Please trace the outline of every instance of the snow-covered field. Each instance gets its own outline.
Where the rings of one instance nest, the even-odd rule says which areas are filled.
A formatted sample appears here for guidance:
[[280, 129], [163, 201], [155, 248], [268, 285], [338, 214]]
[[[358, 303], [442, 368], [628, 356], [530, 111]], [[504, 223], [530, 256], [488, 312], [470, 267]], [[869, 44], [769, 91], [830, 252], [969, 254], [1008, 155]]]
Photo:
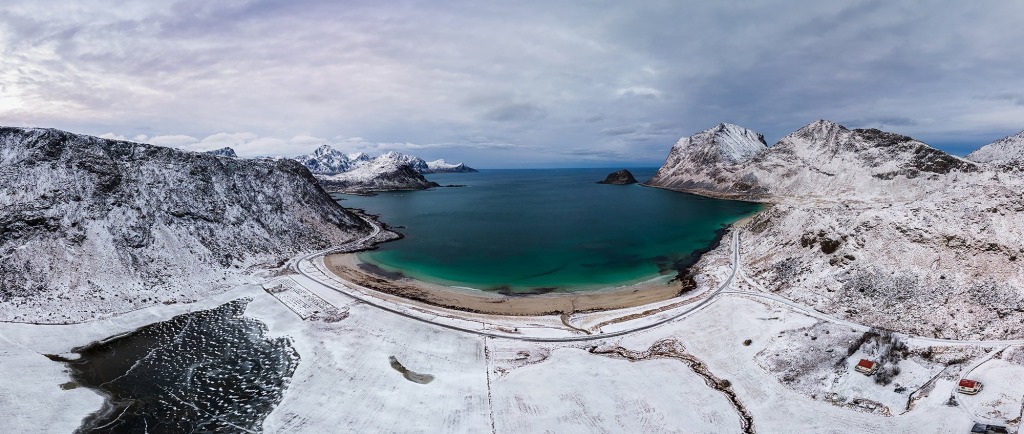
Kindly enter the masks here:
[[[240, 297], [253, 297], [245, 314], [269, 325], [269, 337], [289, 336], [301, 359], [282, 401], [264, 421], [264, 432], [558, 432], [743, 432], [744, 419], [752, 422], [752, 432], [965, 433], [975, 420], [1012, 425], [1019, 421], [1022, 391], [1015, 381], [1024, 371], [1022, 352], [1014, 347], [926, 344], [907, 339], [909, 356], [897, 362], [902, 371], [886, 386], [851, 369], [860, 357], [878, 357], [885, 345], [869, 340], [848, 354], [849, 346], [867, 330], [807, 315], [782, 302], [739, 296], [733, 291], [760, 291], [742, 279], [700, 309], [659, 326], [610, 339], [595, 335], [583, 342], [529, 342], [466, 332], [430, 322], [430, 315], [412, 318], [385, 311], [303, 276], [292, 276], [290, 282], [348, 315], [334, 323], [312, 316], [305, 320], [276, 296], [252, 284], [188, 305], [159, 306], [77, 326], [0, 324], [0, 338], [5, 339], [0, 366], [20, 374], [0, 381], [1, 432], [72, 431], [83, 417], [98, 409], [103, 399], [87, 389], [60, 389], [70, 379], [64, 367], [40, 354], [67, 354], [71, 348], [193, 310], [206, 309]], [[523, 326], [537, 336], [568, 337], [588, 336], [563, 325], [558, 317], [496, 317], [465, 315], [471, 321], [500, 323], [507, 329]], [[574, 325], [593, 327], [612, 318], [631, 317], [613, 325], [624, 330], [658, 315], [686, 310], [694, 303], [662, 303], [664, 311], [644, 316], [639, 309], [574, 315]], [[709, 272], [704, 285], [724, 282], [730, 273], [728, 250], [718, 249], [700, 264]], [[960, 406], [947, 405], [956, 381], [968, 369], [987, 386], [978, 396], [958, 395]], [[390, 365], [392, 355], [408, 370], [434, 377], [425, 384], [410, 381]], [[431, 312], [429, 308], [410, 304], [409, 309]]]

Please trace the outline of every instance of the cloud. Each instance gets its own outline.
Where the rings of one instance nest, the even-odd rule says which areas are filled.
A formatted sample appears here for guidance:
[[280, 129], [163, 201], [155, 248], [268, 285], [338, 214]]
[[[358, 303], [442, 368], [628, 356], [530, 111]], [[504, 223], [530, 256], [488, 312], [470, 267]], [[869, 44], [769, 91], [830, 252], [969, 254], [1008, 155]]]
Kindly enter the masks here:
[[161, 135], [145, 139], [145, 142], [154, 145], [172, 147], [188, 147], [196, 144], [197, 139], [193, 137], [185, 135]]
[[535, 120], [543, 118], [546, 116], [545, 110], [533, 104], [508, 104], [488, 111], [484, 114], [484, 118], [488, 120], [502, 122], [518, 121]]
[[966, 137], [976, 140], [1024, 128], [1020, 115], [1019, 71], [1024, 70], [1023, 2], [953, 2], [940, 8], [922, 0], [893, 3], [874, 0], [846, 3], [787, 0], [772, 2], [646, 0], [624, 3], [526, 1], [484, 4], [462, 0], [408, 3], [402, 7], [364, 0], [291, 2], [282, 0], [211, 2], [168, 1], [126, 3], [115, 8], [93, 0], [8, 0], [0, 12], [0, 123], [50, 127], [199, 149], [224, 144], [252, 154], [304, 154], [322, 142], [369, 153], [391, 147], [490, 165], [535, 163], [539, 157], [561, 162], [588, 149], [619, 152], [639, 159], [659, 149], [666, 154], [675, 139], [726, 121], [761, 131], [770, 142], [817, 118], [882, 127], [922, 139]]
[[630, 86], [616, 90], [616, 95], [621, 96], [646, 97], [649, 98], [659, 98], [662, 96], [662, 92], [654, 88], [642, 86]]
[[845, 122], [847, 126], [853, 128], [870, 128], [901, 127], [916, 126], [922, 123], [918, 120], [906, 117], [894, 116], [881, 116], [879, 117], [874, 117], [850, 120]]

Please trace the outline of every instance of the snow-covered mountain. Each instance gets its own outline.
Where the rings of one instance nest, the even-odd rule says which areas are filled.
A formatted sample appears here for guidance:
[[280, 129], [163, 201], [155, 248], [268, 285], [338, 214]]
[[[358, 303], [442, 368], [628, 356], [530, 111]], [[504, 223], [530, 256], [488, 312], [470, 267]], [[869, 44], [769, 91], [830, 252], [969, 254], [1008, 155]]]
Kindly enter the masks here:
[[463, 163], [453, 164], [447, 163], [444, 159], [437, 159], [439, 160], [431, 161], [426, 163], [429, 171], [429, 173], [466, 173], [479, 172]]
[[382, 156], [360, 165], [348, 171], [328, 176], [319, 176], [318, 180], [324, 189], [331, 192], [341, 192], [358, 194], [382, 191], [419, 190], [440, 186], [439, 184], [426, 180], [421, 173], [416, 170], [404, 160], [399, 158], [381, 158]]
[[831, 314], [878, 327], [927, 336], [993, 338], [1016, 336], [1024, 329], [1024, 295], [1017, 288], [1024, 287], [1024, 204], [1024, 177], [1017, 172], [988, 168], [943, 152], [909, 137], [872, 129], [849, 129], [829, 121], [816, 121], [783, 138], [773, 146], [730, 159], [739, 136], [751, 152], [759, 146], [754, 134], [727, 134], [720, 127], [697, 134], [675, 146], [660, 171], [647, 185], [718, 197], [770, 202], [767, 209], [750, 220], [741, 236], [744, 272], [771, 292]]
[[336, 204], [303, 166], [291, 160], [235, 159], [138, 143], [102, 139], [51, 129], [0, 128], [0, 321], [62, 322], [79, 321], [161, 302], [187, 301], [251, 279], [254, 267], [270, 267], [297, 253], [325, 248], [368, 232], [370, 228], [359, 218]]
[[364, 153], [345, 154], [325, 144], [316, 149], [312, 154], [295, 157], [295, 159], [303, 164], [315, 175], [331, 176], [352, 170], [369, 163], [376, 163], [378, 167], [390, 167], [390, 165], [407, 165], [416, 171], [423, 174], [461, 172], [476, 172], [476, 170], [469, 167], [463, 163], [455, 164], [446, 163], [443, 159], [428, 162], [418, 157], [393, 151], [388, 152], [375, 157], [371, 157]]
[[369, 161], [369, 157], [362, 153], [352, 154], [345, 154], [325, 144], [317, 148], [312, 154], [295, 157], [295, 159], [304, 165], [309, 171], [315, 175], [331, 175], [347, 171], [362, 163]]
[[[441, 160], [434, 161], [429, 163], [418, 157], [393, 151], [372, 158], [364, 153], [345, 154], [327, 145], [323, 145], [311, 154], [294, 158], [307, 167], [320, 181], [322, 186], [329, 191], [336, 191], [354, 193], [365, 193], [379, 191], [406, 190], [419, 190], [438, 186], [438, 184], [425, 179], [422, 174], [461, 172], [477, 172], [462, 163], [454, 165]], [[402, 169], [406, 166], [409, 170]]]
[[1024, 130], [1016, 134], [1006, 137], [984, 146], [968, 154], [965, 158], [974, 162], [1002, 165], [1017, 165], [1024, 164]]
[[770, 148], [764, 146], [759, 134], [737, 127], [719, 126], [682, 140], [672, 149], [664, 165], [648, 185], [691, 192], [710, 196], [761, 201], [770, 201], [780, 197], [804, 197], [838, 198], [855, 196], [859, 198], [912, 199], [929, 194], [943, 184], [932, 182], [938, 179], [956, 179], [959, 174], [977, 172], [978, 166], [974, 163], [948, 154], [909, 137], [872, 129], [850, 129], [830, 121], [818, 120], [788, 135]]
[[239, 158], [235, 152], [232, 148], [228, 147], [224, 147], [216, 150], [205, 151], [205, 153], [213, 155], [234, 158]]
[[718, 190], [728, 179], [735, 166], [768, 149], [762, 134], [732, 124], [722, 123], [715, 127], [680, 139], [672, 148], [665, 162], [648, 184], [664, 188], [694, 190]]
[[403, 165], [407, 166], [420, 173], [430, 173], [430, 170], [426, 162], [422, 159], [411, 155], [399, 153], [395, 151], [390, 151], [373, 159], [373, 162], [376, 167], [387, 168]]

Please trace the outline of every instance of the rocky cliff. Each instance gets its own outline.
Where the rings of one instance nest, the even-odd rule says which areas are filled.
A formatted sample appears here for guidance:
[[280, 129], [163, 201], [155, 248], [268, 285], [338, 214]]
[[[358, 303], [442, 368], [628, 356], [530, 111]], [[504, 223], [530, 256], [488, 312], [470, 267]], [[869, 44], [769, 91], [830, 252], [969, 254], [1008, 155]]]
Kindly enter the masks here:
[[100, 139], [52, 129], [0, 128], [0, 321], [76, 322], [152, 304], [186, 301], [250, 279], [254, 267], [273, 266], [301, 252], [312, 251], [343, 242], [369, 231], [364, 222], [336, 204], [302, 165], [291, 160], [237, 159], [129, 142]]

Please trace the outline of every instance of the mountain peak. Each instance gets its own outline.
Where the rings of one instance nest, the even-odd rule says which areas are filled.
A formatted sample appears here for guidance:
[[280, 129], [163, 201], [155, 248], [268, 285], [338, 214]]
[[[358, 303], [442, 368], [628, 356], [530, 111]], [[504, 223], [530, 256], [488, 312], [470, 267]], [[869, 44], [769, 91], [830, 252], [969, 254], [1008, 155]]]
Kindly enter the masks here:
[[339, 154], [341, 153], [336, 150], [328, 144], [323, 144], [314, 151], [312, 155], [319, 157], [326, 155]]
[[767, 148], [763, 135], [752, 130], [729, 123], [721, 123], [715, 127], [697, 133], [691, 136], [680, 139], [674, 147], [672, 152], [679, 152], [687, 154], [700, 154], [700, 159], [705, 160], [711, 158], [727, 164], [735, 164], [747, 160]]
[[816, 142], [829, 141], [834, 141], [836, 137], [845, 132], [850, 131], [844, 126], [829, 120], [819, 119], [791, 133], [789, 137], [798, 137]]

